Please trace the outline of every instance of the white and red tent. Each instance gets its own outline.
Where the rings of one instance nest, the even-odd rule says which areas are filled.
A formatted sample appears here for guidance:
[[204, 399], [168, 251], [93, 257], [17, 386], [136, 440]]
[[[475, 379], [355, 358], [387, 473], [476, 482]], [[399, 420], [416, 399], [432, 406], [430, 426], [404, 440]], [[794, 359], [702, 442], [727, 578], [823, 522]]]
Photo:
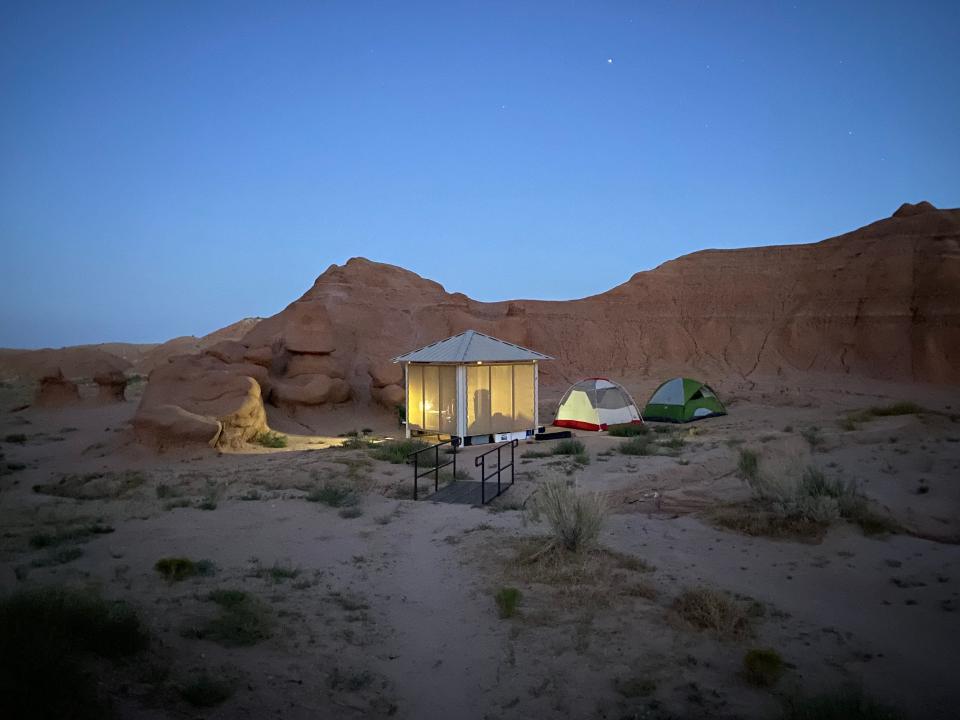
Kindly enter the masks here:
[[609, 426], [628, 423], [642, 423], [643, 419], [637, 406], [628, 392], [619, 384], [606, 378], [595, 377], [581, 380], [569, 388], [561, 400], [554, 423], [555, 426], [597, 431], [606, 430]]

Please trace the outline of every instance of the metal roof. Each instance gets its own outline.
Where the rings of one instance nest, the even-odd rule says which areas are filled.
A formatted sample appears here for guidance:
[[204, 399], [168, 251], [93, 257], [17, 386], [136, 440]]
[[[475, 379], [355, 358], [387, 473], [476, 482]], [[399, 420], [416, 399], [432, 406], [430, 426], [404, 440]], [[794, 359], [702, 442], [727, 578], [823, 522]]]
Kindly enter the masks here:
[[462, 333], [426, 346], [395, 358], [392, 362], [459, 363], [486, 362], [507, 362], [541, 360], [552, 360], [553, 357], [471, 330]]

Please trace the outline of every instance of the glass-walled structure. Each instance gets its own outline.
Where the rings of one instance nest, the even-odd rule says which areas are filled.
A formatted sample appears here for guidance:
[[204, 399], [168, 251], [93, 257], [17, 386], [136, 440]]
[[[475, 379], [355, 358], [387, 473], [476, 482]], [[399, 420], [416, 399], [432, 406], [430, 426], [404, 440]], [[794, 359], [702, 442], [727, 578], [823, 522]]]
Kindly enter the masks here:
[[458, 437], [468, 444], [532, 435], [538, 427], [538, 362], [551, 357], [472, 331], [467, 332], [394, 359], [405, 364], [407, 435], [428, 434]]

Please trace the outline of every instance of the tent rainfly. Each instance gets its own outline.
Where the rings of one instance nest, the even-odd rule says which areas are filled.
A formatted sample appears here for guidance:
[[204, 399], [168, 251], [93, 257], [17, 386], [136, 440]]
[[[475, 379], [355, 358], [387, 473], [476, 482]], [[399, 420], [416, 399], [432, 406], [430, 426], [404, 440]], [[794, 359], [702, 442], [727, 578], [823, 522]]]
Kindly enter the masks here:
[[712, 416], [726, 414], [725, 408], [711, 388], [702, 382], [688, 378], [677, 377], [665, 382], [654, 392], [644, 410], [644, 417], [648, 420], [676, 422], [686, 422]]
[[597, 431], [605, 430], [611, 425], [630, 423], [643, 423], [642, 418], [637, 407], [629, 393], [620, 385], [606, 378], [595, 377], [582, 380], [569, 388], [561, 400], [554, 423], [555, 426]]
[[553, 357], [471, 330], [397, 357], [392, 361], [404, 364], [406, 395], [406, 435], [427, 434], [459, 438], [465, 446], [523, 438], [533, 435], [539, 427], [538, 406], [538, 363]]

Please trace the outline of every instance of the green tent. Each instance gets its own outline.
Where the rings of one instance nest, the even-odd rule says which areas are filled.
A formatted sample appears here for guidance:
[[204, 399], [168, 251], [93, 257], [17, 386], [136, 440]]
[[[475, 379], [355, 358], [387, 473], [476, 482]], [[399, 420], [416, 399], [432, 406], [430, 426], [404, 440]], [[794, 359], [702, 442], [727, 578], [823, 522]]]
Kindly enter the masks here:
[[647, 420], [677, 422], [687, 422], [706, 417], [726, 414], [725, 408], [711, 388], [698, 380], [677, 377], [662, 383], [651, 397], [643, 412], [643, 418]]

